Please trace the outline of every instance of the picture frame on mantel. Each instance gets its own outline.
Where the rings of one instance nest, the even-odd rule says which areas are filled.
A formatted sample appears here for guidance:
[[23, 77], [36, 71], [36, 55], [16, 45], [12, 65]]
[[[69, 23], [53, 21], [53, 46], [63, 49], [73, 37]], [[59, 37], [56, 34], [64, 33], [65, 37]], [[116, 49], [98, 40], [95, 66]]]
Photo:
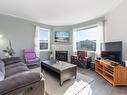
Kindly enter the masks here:
[[54, 35], [55, 42], [56, 42], [69, 43], [70, 39], [70, 32], [64, 31], [59, 31], [55, 32], [55, 37]]

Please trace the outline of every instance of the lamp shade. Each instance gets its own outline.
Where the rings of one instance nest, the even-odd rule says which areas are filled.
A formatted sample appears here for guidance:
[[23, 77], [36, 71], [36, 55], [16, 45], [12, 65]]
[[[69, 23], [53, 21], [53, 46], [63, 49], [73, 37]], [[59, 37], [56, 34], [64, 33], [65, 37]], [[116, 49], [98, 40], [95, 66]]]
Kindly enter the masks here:
[[0, 38], [2, 38], [4, 36], [0, 34]]

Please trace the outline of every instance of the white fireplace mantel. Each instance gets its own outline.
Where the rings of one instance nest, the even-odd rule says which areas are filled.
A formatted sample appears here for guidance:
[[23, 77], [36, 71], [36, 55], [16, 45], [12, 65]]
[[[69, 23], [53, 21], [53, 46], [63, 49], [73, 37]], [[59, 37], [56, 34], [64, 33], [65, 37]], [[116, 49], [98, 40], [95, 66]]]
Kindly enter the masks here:
[[56, 54], [55, 56], [55, 51], [68, 51], [68, 60], [70, 63], [70, 58], [72, 54], [73, 49], [72, 45], [52, 45], [51, 49], [52, 47], [52, 49], [54, 60], [55, 58]]

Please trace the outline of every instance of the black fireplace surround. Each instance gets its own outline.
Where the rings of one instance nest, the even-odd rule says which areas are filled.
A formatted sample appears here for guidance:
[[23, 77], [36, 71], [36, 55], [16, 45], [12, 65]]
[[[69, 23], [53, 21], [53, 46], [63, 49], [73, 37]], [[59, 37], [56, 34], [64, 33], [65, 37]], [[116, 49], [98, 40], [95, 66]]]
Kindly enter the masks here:
[[63, 61], [68, 61], [68, 51], [55, 51], [56, 59], [56, 60]]

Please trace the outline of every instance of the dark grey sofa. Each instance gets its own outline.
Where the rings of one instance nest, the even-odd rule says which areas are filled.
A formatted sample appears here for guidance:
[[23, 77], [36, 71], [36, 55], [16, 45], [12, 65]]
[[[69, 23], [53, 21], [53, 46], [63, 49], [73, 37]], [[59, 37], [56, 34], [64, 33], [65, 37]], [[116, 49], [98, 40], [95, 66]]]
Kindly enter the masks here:
[[10, 57], [12, 58], [8, 58], [0, 60], [0, 95], [44, 95], [44, 80], [43, 75], [39, 73], [31, 72], [24, 63], [22, 63], [19, 57]]

